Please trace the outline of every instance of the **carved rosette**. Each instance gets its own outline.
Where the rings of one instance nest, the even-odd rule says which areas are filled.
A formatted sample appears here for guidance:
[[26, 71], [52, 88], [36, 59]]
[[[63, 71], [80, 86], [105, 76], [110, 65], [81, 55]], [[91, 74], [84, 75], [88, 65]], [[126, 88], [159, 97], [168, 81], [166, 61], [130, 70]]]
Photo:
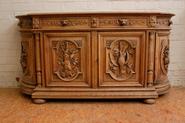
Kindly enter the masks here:
[[57, 65], [58, 65], [57, 69], [54, 73], [58, 76], [59, 79], [66, 81], [71, 81], [75, 79], [81, 73], [80, 70], [80, 51], [81, 43], [80, 41], [76, 41], [64, 40], [62, 41], [58, 41], [55, 48], [56, 49], [57, 59]]
[[21, 55], [20, 62], [23, 72], [23, 73], [25, 76], [28, 72], [28, 57], [27, 59], [28, 55], [27, 46], [28, 44], [25, 42], [21, 42]]
[[114, 41], [107, 41], [106, 44], [107, 49], [106, 52], [108, 60], [107, 60], [108, 62], [106, 70], [106, 73], [110, 74], [111, 77], [116, 80], [121, 81], [126, 80], [132, 77], [135, 72], [135, 62], [134, 64], [135, 59], [136, 47], [136, 42], [129, 41], [123, 40], [118, 40]]
[[169, 60], [169, 46], [167, 42], [169, 41], [166, 40], [162, 40], [162, 42], [161, 47], [162, 45], [161, 52], [161, 68], [163, 73], [166, 74], [167, 74], [168, 70]]

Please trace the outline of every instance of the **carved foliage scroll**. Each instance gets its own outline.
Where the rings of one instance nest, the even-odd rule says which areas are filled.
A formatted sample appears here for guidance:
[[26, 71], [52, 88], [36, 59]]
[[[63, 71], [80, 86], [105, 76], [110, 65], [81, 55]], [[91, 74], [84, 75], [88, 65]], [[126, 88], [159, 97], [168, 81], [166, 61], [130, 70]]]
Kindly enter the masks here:
[[132, 77], [135, 72], [135, 64], [136, 46], [136, 42], [132, 41], [121, 40], [118, 40], [114, 41], [107, 41], [106, 44], [106, 52], [108, 60], [107, 60], [108, 62], [106, 67], [106, 72], [109, 73], [112, 78], [119, 81], [126, 80]]
[[56, 71], [54, 72], [58, 77], [60, 79], [65, 81], [69, 81], [73, 80], [81, 73], [80, 66], [80, 55], [81, 41], [61, 40], [63, 41], [58, 41], [53, 45], [55, 45], [54, 48], [56, 51], [56, 56], [57, 60], [56, 61], [58, 66]]

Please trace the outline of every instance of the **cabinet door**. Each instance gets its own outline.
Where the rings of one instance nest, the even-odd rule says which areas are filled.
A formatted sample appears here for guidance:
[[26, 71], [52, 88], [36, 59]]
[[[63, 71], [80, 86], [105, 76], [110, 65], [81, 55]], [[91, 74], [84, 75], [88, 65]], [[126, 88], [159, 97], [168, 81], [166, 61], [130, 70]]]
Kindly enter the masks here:
[[91, 87], [90, 76], [90, 33], [86, 32], [61, 32], [59, 33], [45, 33], [44, 36], [45, 63], [46, 81], [46, 86], [60, 86], [67, 87], [65, 86], [72, 87]]
[[99, 71], [98, 69], [99, 75], [99, 87], [112, 87], [139, 86], [143, 86], [144, 84], [144, 74], [145, 44], [145, 33], [143, 32], [101, 32], [98, 34], [99, 60]]

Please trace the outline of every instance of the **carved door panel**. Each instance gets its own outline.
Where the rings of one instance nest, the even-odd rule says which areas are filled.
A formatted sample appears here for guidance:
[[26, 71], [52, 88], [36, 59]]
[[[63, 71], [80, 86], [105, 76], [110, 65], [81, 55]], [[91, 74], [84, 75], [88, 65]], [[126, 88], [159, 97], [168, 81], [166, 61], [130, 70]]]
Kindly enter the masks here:
[[65, 86], [72, 87], [89, 87], [91, 86], [90, 69], [90, 61], [91, 63], [90, 56], [90, 33], [86, 32], [63, 32], [59, 33], [46, 33], [44, 34], [44, 38], [45, 56], [45, 62], [46, 82], [46, 86], [60, 86], [67, 87]]
[[168, 70], [169, 58], [169, 32], [158, 32], [156, 35], [156, 45], [155, 60], [156, 58], [155, 63], [155, 82], [156, 84], [162, 82], [168, 81], [167, 74]]
[[99, 75], [99, 86], [102, 87], [112, 87], [133, 86], [143, 86], [144, 84], [144, 69], [145, 49], [145, 33], [143, 32], [100, 32], [98, 35], [98, 39], [99, 39], [98, 43], [99, 47], [99, 71], [98, 69]]
[[35, 55], [34, 48], [34, 37], [32, 33], [21, 33], [22, 38], [21, 45], [21, 57], [20, 61], [23, 73], [22, 82], [27, 83], [25, 84], [35, 85], [36, 83], [36, 77], [34, 73], [35, 73], [35, 58], [34, 53]]

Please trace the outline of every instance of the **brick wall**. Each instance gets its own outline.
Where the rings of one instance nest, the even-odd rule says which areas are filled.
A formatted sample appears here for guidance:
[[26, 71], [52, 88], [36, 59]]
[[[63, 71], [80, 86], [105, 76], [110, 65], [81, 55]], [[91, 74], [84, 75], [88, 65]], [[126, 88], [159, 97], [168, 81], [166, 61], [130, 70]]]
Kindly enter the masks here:
[[19, 63], [20, 43], [20, 36], [18, 30], [17, 24], [18, 20], [15, 19], [15, 15], [30, 13], [41, 12], [70, 12], [105, 11], [150, 11], [171, 12], [177, 15], [172, 19], [174, 23], [172, 27], [170, 49], [170, 57], [169, 78], [172, 85], [185, 85], [185, 55], [184, 57], [185, 51], [185, 0], [0, 0], [0, 87], [16, 87], [17, 84], [14, 78], [21, 75], [21, 68]]

